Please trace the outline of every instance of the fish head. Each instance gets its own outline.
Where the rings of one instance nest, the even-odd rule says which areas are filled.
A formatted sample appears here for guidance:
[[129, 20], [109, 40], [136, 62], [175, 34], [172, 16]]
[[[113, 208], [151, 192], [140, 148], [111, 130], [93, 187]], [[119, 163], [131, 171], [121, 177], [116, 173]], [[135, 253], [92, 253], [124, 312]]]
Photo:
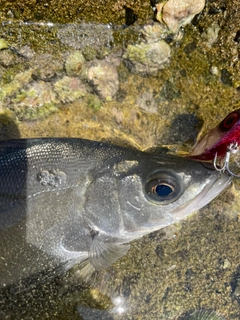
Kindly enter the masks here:
[[207, 204], [229, 185], [231, 177], [226, 174], [219, 174], [211, 165], [180, 157], [167, 155], [163, 156], [158, 156], [147, 154], [143, 159], [137, 162], [119, 180], [118, 185], [119, 190], [118, 195], [119, 204], [124, 225], [124, 230], [128, 232], [137, 232], [145, 234], [162, 228], [179, 221], [193, 212], [203, 207]]

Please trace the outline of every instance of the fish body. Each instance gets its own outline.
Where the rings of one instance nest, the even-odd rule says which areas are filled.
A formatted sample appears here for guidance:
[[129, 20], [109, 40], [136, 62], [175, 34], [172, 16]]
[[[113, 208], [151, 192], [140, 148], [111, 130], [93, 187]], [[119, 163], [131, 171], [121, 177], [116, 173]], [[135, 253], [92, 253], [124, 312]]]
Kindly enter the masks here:
[[228, 148], [231, 143], [235, 143], [240, 144], [240, 109], [237, 109], [229, 114], [214, 128], [209, 131], [194, 147], [192, 152], [187, 156], [197, 160], [207, 161], [214, 160], [217, 153], [217, 157], [223, 159], [225, 156]]
[[131, 241], [151, 232], [165, 227], [179, 221], [194, 211], [204, 206], [214, 198], [230, 183], [231, 179], [228, 175], [221, 175], [210, 166], [206, 166], [193, 160], [170, 155], [152, 154], [102, 143], [80, 139], [47, 138], [43, 139], [33, 139], [4, 141], [0, 143], [0, 288], [8, 286], [40, 272], [58, 268], [65, 270], [88, 258], [89, 265], [97, 271], [106, 268], [126, 253]]

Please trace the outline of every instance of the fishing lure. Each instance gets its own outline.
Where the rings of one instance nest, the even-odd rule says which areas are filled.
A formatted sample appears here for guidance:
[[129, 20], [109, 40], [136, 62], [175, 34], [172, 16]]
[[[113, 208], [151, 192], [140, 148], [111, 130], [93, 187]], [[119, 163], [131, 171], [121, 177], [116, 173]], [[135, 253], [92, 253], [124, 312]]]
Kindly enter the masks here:
[[230, 175], [235, 177], [240, 178], [240, 175], [234, 174], [229, 167], [230, 158], [231, 154], [235, 154], [239, 151], [239, 147], [237, 142], [233, 142], [235, 143], [232, 143], [227, 147], [227, 151], [225, 156], [223, 160], [220, 164], [217, 164], [217, 152], [214, 158], [214, 160], [213, 164], [216, 170], [222, 172], [224, 172], [226, 169]]
[[240, 138], [240, 108], [231, 113], [214, 128], [209, 131], [195, 146], [192, 152], [187, 156], [196, 160], [207, 161], [213, 161], [214, 166], [216, 170], [223, 172], [226, 170], [230, 173], [229, 174], [235, 177], [240, 177], [232, 172], [229, 166], [230, 158], [232, 154], [236, 154], [239, 150]]

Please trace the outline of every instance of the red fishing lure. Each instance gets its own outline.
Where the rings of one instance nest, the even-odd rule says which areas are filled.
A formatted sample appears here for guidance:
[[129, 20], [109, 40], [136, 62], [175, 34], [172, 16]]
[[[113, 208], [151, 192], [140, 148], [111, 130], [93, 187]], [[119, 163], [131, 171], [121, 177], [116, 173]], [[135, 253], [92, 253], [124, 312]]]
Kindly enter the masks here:
[[216, 157], [217, 158], [223, 159], [226, 155], [230, 147], [230, 152], [234, 153], [238, 150], [238, 146], [240, 143], [240, 109], [237, 109], [229, 114], [224, 120], [220, 122], [220, 124], [211, 130], [195, 145], [192, 152], [187, 156], [194, 159], [199, 160], [203, 160], [208, 161], [212, 160], [216, 161]]

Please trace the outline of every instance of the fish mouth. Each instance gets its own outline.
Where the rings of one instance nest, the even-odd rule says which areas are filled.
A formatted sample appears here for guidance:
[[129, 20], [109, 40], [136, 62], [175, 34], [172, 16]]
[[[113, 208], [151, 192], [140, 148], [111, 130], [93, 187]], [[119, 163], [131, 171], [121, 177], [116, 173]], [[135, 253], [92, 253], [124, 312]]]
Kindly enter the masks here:
[[183, 218], [183, 217], [188, 215], [192, 212], [194, 212], [200, 209], [205, 206], [213, 200], [219, 194], [231, 183], [232, 177], [227, 175], [222, 175], [215, 179], [209, 182], [193, 200], [190, 200], [186, 203], [185, 204], [178, 207], [171, 211], [170, 213], [176, 214], [180, 217], [178, 218], [176, 217], [177, 222]]

